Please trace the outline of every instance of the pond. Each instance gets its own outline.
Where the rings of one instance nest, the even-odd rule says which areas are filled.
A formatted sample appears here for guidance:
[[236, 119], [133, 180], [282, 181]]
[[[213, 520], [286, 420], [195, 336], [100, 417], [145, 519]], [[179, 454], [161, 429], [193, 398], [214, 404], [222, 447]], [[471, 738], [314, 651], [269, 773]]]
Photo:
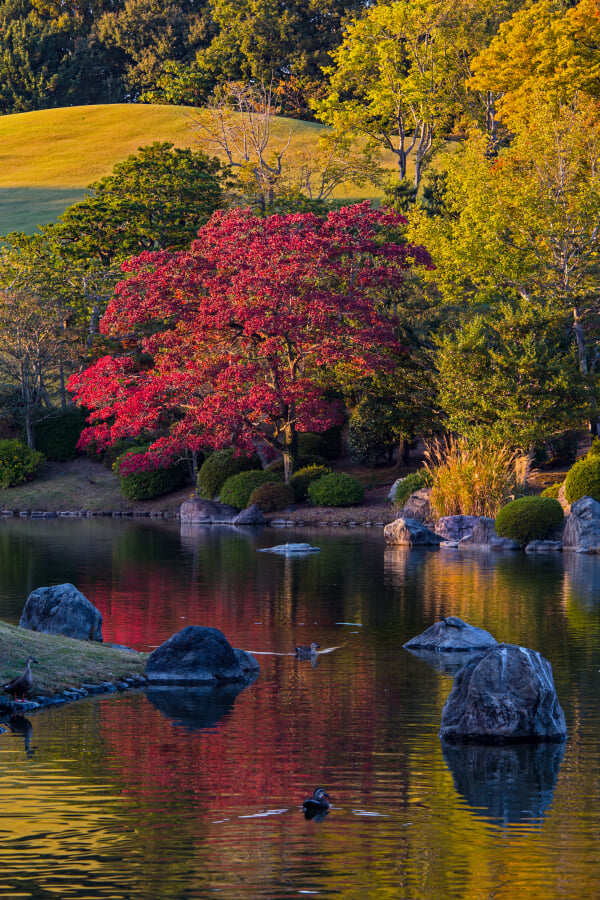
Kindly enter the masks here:
[[[381, 528], [242, 531], [224, 528], [180, 530], [178, 523], [101, 520], [11, 520], [0, 521], [0, 618], [17, 624], [28, 593], [37, 586], [70, 581], [104, 613], [104, 639], [148, 651], [188, 623], [220, 627], [233, 645], [256, 652], [262, 670], [254, 684], [239, 693], [126, 692], [30, 713], [0, 737], [0, 896], [100, 900], [198, 898], [275, 900], [306, 895], [347, 900], [412, 898], [580, 898], [597, 896], [600, 871], [600, 559], [572, 554], [539, 556], [449, 551], [412, 552], [385, 546]], [[403, 649], [403, 643], [446, 614], [455, 615], [492, 632], [499, 640], [533, 647], [550, 660], [570, 732], [564, 746], [443, 750], [438, 737], [442, 707], [452, 685], [452, 674], [432, 668]], [[333, 807], [323, 821], [305, 821], [300, 805], [318, 784], [330, 793]], [[308, 541], [322, 550], [304, 558], [284, 558], [256, 550], [288, 541]], [[313, 640], [332, 652], [320, 654], [316, 665], [293, 658], [293, 646]]]

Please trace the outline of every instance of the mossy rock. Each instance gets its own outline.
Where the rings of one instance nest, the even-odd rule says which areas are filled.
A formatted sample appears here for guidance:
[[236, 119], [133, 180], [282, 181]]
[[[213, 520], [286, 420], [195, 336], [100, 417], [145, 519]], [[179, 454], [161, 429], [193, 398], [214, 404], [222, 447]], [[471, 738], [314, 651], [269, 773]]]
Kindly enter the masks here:
[[516, 499], [500, 509], [495, 521], [495, 529], [498, 536], [512, 539], [524, 546], [532, 540], [543, 540], [549, 538], [562, 523], [564, 518], [564, 513], [559, 501], [551, 497], [535, 496], [527, 496]]
[[565, 482], [565, 499], [570, 504], [584, 496], [592, 497], [595, 501], [600, 501], [600, 456], [594, 455], [589, 456], [576, 462], [567, 475]]

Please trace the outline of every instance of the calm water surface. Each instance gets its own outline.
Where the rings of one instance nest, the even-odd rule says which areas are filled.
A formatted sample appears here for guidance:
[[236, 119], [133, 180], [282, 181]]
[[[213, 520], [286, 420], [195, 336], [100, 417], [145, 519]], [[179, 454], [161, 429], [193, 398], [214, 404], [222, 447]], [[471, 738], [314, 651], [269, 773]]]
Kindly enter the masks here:
[[[261, 674], [247, 690], [190, 694], [158, 690], [92, 698], [59, 708], [33, 712], [0, 737], [0, 897], [106, 900], [188, 898], [286, 898], [310, 895], [326, 898], [436, 898], [594, 898], [600, 895], [600, 560], [572, 555], [537, 557], [445, 551], [411, 552], [384, 546], [381, 529], [239, 532], [223, 529], [181, 531], [178, 525], [94, 520], [0, 522], [0, 618], [17, 624], [28, 593], [36, 587], [70, 580], [104, 613], [104, 639], [148, 651], [188, 623], [220, 627], [233, 645], [257, 652]], [[491, 631], [499, 640], [531, 646], [550, 659], [570, 732], [565, 747], [443, 749], [437, 736], [443, 704], [452, 686], [452, 673], [437, 670], [401, 648], [404, 642], [444, 615], [456, 615]], [[334, 806], [323, 822], [305, 821], [300, 805], [317, 784], [329, 790]], [[258, 548], [304, 539], [322, 548], [320, 553], [296, 560], [257, 552]], [[293, 646], [313, 640], [334, 651], [320, 655], [316, 667], [292, 657]]]

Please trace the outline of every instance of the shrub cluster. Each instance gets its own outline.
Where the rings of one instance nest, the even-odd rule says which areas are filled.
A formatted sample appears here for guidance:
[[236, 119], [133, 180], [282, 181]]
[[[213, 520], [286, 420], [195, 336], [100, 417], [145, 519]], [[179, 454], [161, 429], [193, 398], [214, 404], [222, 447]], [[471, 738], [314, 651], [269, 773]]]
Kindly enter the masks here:
[[299, 469], [291, 476], [289, 483], [293, 491], [295, 500], [299, 502], [306, 499], [309, 485], [314, 481], [330, 473], [330, 469], [327, 465], [312, 464]]
[[266, 483], [283, 481], [282, 474], [268, 470], [250, 470], [241, 472], [227, 479], [221, 488], [220, 497], [221, 502], [235, 507], [240, 510], [247, 508], [250, 503], [250, 497], [255, 489]]
[[255, 488], [250, 495], [249, 500], [249, 505], [256, 504], [264, 513], [283, 510], [290, 506], [294, 501], [294, 491], [290, 485], [283, 482], [267, 482]]
[[344, 473], [330, 473], [310, 483], [307, 490], [308, 498], [314, 506], [349, 506], [362, 504], [364, 497], [364, 487], [358, 479]]
[[198, 471], [197, 482], [198, 492], [202, 498], [212, 500], [221, 490], [227, 480], [238, 473], [253, 470], [261, 470], [260, 460], [256, 454], [251, 457], [236, 456], [234, 450], [227, 449], [214, 452], [207, 458]]
[[121, 475], [120, 470], [120, 464], [126, 458], [140, 452], [139, 448], [128, 451], [117, 459], [114, 468], [119, 477], [121, 491], [126, 498], [132, 500], [146, 500], [161, 496], [174, 490], [184, 484], [187, 478], [187, 468], [185, 462], [179, 462], [172, 465], [151, 470]]
[[424, 487], [430, 487], [433, 482], [433, 476], [427, 468], [423, 468], [418, 471], [410, 474], [400, 481], [396, 488], [393, 502], [396, 507], [401, 507], [405, 505], [412, 493]]
[[332, 427], [321, 433], [304, 432], [298, 434], [298, 451], [300, 456], [308, 457], [313, 456], [324, 458], [326, 460], [334, 460], [340, 458], [342, 451], [342, 436], [340, 427]]
[[73, 460], [78, 456], [77, 443], [82, 431], [86, 425], [87, 410], [77, 407], [73, 407], [65, 410], [58, 410], [51, 415], [36, 422], [35, 427], [35, 439], [36, 447], [48, 459], [59, 461]]
[[0, 440], [0, 488], [4, 489], [21, 484], [34, 478], [45, 461], [44, 455], [39, 451], [31, 450], [24, 444], [16, 439]]
[[513, 539], [523, 546], [533, 540], [542, 540], [550, 537], [556, 528], [562, 523], [564, 516], [563, 508], [557, 500], [551, 497], [535, 496], [525, 496], [512, 501], [500, 509], [495, 521], [495, 530], [499, 536]]
[[567, 474], [565, 482], [565, 497], [568, 503], [572, 503], [584, 496], [588, 496], [600, 502], [600, 455], [589, 454], [585, 458], [577, 461]]

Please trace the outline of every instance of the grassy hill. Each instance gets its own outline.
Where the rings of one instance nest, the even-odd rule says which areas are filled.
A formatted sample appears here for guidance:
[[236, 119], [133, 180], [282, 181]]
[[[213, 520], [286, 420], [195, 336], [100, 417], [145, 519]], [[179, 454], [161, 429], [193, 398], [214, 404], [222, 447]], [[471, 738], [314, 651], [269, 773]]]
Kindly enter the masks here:
[[[170, 141], [177, 146], [197, 147], [192, 118], [194, 110], [187, 107], [115, 104], [45, 110], [0, 117], [0, 235], [15, 231], [35, 232], [37, 226], [55, 221], [66, 207], [84, 196], [85, 187], [99, 178], [110, 173], [115, 163], [136, 152], [139, 147], [157, 141]], [[316, 143], [322, 125], [281, 118], [274, 123], [273, 133], [285, 141], [291, 127], [293, 131], [289, 155], [292, 160], [300, 148]], [[376, 189], [368, 186], [360, 190], [360, 197], [373, 199], [382, 196]], [[347, 193], [341, 188], [336, 196], [357, 199], [357, 188], [350, 188]]]

